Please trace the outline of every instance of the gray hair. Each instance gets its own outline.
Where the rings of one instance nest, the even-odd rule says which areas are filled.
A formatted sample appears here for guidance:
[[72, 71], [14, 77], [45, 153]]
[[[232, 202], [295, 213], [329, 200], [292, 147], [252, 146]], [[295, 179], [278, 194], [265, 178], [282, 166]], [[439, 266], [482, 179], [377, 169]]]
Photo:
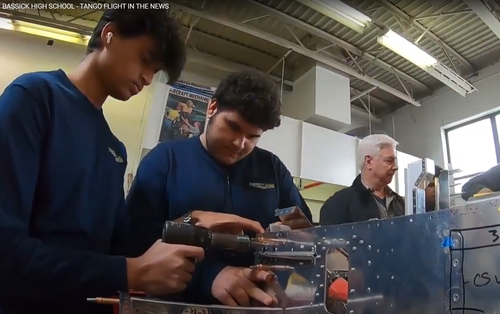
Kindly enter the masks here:
[[366, 156], [370, 156], [376, 158], [380, 155], [380, 151], [385, 148], [390, 147], [396, 149], [396, 147], [399, 143], [389, 136], [384, 134], [373, 134], [368, 136], [367, 136], [361, 140], [358, 146], [356, 156], [357, 164], [360, 170], [364, 164], [365, 158]]

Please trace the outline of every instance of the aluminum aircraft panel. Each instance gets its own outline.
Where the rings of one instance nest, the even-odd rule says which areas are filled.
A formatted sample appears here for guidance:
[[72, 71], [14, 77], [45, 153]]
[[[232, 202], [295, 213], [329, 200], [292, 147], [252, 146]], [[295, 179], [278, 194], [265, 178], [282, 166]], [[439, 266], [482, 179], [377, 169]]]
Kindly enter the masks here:
[[[167, 302], [155, 299], [130, 297], [125, 293], [121, 295], [121, 314], [167, 313], [172, 314], [236, 314], [243, 313], [276, 314], [282, 312], [316, 314], [322, 313], [377, 314], [429, 314], [433, 313], [466, 314], [479, 313], [500, 314], [500, 196], [493, 196], [470, 202], [465, 206], [428, 213], [337, 226], [319, 227], [290, 231], [272, 232], [261, 235], [262, 245], [256, 252], [256, 264], [267, 265], [276, 273], [282, 289], [279, 308], [205, 306]], [[349, 282], [347, 303], [329, 299], [331, 282], [340, 276]]]

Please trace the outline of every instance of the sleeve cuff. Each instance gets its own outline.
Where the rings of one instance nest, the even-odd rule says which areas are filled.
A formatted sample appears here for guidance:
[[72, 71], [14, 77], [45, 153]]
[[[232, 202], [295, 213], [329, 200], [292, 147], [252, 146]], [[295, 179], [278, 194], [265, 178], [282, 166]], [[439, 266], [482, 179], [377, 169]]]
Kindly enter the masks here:
[[482, 189], [487, 187], [482, 184], [477, 183], [473, 183], [464, 190], [462, 191], [463, 197], [466, 200], [471, 197], [472, 197], [480, 191]]
[[109, 256], [100, 261], [100, 265], [102, 277], [99, 286], [94, 290], [101, 295], [110, 295], [115, 294], [120, 291], [128, 291], [128, 282], [127, 273], [126, 258], [122, 256]]

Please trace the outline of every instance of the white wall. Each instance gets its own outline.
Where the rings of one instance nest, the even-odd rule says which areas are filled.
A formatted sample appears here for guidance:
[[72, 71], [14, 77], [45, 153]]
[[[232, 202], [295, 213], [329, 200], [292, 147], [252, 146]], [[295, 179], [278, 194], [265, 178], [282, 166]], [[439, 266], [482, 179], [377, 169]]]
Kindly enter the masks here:
[[[476, 116], [500, 109], [500, 64], [496, 64], [480, 72], [478, 76], [471, 79], [471, 83], [479, 90], [464, 97], [448, 88], [444, 88], [438, 91], [434, 95], [423, 100], [420, 108], [409, 105], [390, 115], [383, 118], [384, 129], [400, 143], [399, 149], [405, 152], [422, 158], [427, 157], [432, 159], [439, 165], [446, 167], [444, 156], [442, 133], [442, 127], [452, 125], [467, 119], [472, 119]], [[393, 135], [393, 117], [395, 133]]]
[[[288, 117], [283, 117], [280, 127], [265, 132], [258, 143], [258, 147], [271, 151], [278, 156], [290, 172], [292, 176], [299, 177], [302, 165], [300, 155], [301, 157], [302, 143], [302, 122]], [[289, 138], [291, 140], [284, 141], [285, 138]]]
[[[320, 210], [326, 200], [335, 193], [340, 190], [344, 188], [343, 186], [328, 184], [325, 183], [314, 187], [303, 189], [300, 192], [302, 196], [305, 200], [312, 214], [313, 222], [319, 222]], [[311, 184], [313, 181], [306, 180], [302, 180], [303, 185]]]
[[306, 179], [329, 183], [337, 185], [350, 186], [357, 174], [356, 163], [356, 149], [359, 142], [357, 138], [314, 125], [307, 123], [303, 123], [301, 161], [301, 168], [300, 177]]

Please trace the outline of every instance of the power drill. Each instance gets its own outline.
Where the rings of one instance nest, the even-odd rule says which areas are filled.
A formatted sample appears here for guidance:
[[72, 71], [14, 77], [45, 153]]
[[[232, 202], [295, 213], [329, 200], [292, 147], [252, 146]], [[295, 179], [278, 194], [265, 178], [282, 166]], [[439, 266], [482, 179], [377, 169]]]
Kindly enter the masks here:
[[237, 251], [251, 251], [253, 248], [254, 242], [248, 235], [237, 235], [211, 232], [209, 229], [202, 227], [189, 224], [170, 221], [166, 221], [162, 233], [162, 241], [166, 243], [186, 245], [199, 247], [205, 249], [221, 249]]
[[[189, 224], [170, 221], [166, 221], [163, 228], [162, 241], [166, 243], [186, 245], [200, 247], [204, 249], [221, 249], [246, 252], [254, 250], [255, 246], [261, 243], [256, 239], [252, 239], [246, 235], [237, 235], [211, 232], [209, 229]], [[276, 280], [256, 283], [258, 287], [265, 291], [269, 291], [273, 292], [278, 301], [278, 306], [285, 308], [286, 295]], [[266, 269], [266, 265], [251, 265], [249, 268]], [[252, 301], [253, 306], [263, 306], [262, 304]], [[277, 266], [278, 269], [287, 268], [284, 266]]]

